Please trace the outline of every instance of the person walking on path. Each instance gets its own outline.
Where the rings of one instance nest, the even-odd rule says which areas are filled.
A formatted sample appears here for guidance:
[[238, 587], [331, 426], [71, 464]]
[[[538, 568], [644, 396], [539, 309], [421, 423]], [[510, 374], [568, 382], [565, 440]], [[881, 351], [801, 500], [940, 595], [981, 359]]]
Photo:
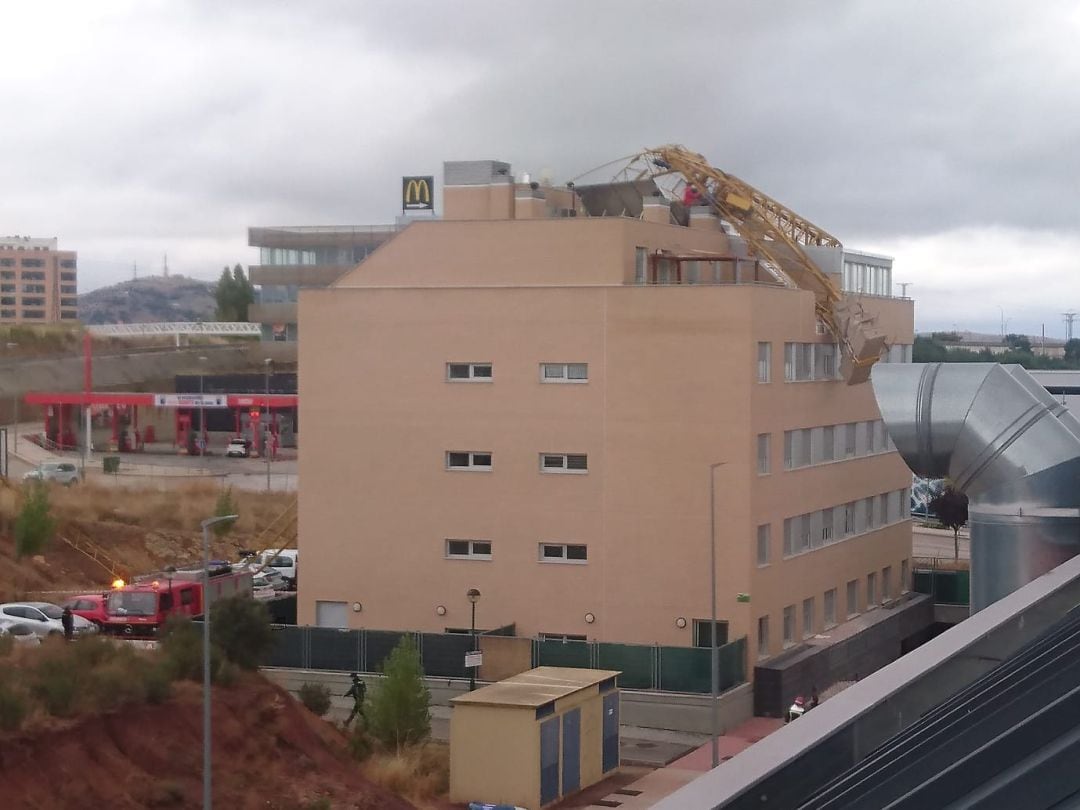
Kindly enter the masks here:
[[354, 702], [352, 710], [344, 725], [347, 727], [358, 716], [364, 721], [363, 706], [366, 694], [366, 684], [356, 672], [351, 673], [352, 683], [351, 687], [344, 695], [344, 697], [352, 697]]
[[65, 639], [70, 642], [73, 639], [74, 627], [74, 618], [70, 607], [65, 607], [63, 610], [61, 620]]

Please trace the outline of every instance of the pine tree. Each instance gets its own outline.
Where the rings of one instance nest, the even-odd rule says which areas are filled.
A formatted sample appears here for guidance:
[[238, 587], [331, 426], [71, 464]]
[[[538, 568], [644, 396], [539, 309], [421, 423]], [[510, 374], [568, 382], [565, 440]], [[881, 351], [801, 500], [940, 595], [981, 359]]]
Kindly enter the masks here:
[[371, 734], [388, 747], [393, 746], [400, 751], [402, 747], [422, 741], [430, 735], [430, 693], [424, 682], [421, 661], [411, 635], [406, 634], [384, 662], [384, 678], [376, 684], [370, 699], [370, 707], [367, 713], [368, 725]]
[[254, 302], [254, 287], [244, 273], [243, 267], [239, 263], [234, 266], [232, 273], [233, 279], [233, 299], [236, 315], [236, 320], [246, 322], [248, 321], [248, 306]]
[[16, 520], [14, 530], [16, 559], [41, 553], [52, 538], [56, 528], [56, 521], [51, 515], [47, 488], [42, 482], [33, 482], [30, 487]]
[[962, 492], [953, 488], [952, 484], [947, 484], [945, 488], [929, 502], [929, 511], [937, 516], [943, 525], [951, 529], [954, 533], [954, 551], [955, 559], [959, 559], [959, 530], [968, 522], [968, 497]]
[[236, 305], [236, 282], [228, 267], [225, 267], [220, 277], [215, 291], [216, 309], [217, 320], [223, 322], [236, 321], [238, 316]]

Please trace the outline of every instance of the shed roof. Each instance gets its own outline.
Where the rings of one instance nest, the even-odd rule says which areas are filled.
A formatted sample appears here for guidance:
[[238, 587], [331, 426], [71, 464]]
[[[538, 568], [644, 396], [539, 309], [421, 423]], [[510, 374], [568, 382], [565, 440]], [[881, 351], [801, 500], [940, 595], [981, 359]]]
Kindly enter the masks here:
[[567, 696], [619, 675], [619, 671], [544, 666], [533, 669], [452, 699], [451, 704], [463, 704], [533, 708]]

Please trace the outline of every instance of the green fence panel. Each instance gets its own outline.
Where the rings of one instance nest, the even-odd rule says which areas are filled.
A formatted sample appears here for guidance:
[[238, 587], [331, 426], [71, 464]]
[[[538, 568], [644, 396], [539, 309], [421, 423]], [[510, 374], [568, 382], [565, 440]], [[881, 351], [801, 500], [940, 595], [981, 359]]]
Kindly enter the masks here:
[[264, 663], [269, 667], [306, 668], [308, 663], [304, 660], [304, 652], [306, 628], [282, 626], [273, 626], [272, 631], [274, 643]]
[[728, 689], [745, 681], [745, 671], [746, 637], [741, 638], [722, 647], [719, 651], [719, 686], [721, 691]]
[[653, 674], [657, 648], [652, 646], [609, 643], [598, 643], [598, 668], [606, 670], [618, 670], [622, 673], [618, 678], [619, 687], [633, 689], [651, 689], [655, 687]]
[[405, 632], [394, 631], [364, 630], [364, 648], [363, 671], [372, 673], [381, 672], [385, 660], [406, 634]]
[[711, 693], [710, 659], [711, 650], [707, 648], [691, 648], [661, 647], [660, 652], [660, 681], [659, 688], [664, 691], [700, 693]]
[[467, 678], [469, 674], [465, 666], [465, 653], [472, 649], [472, 636], [464, 634], [449, 634], [423, 633], [421, 639], [422, 662], [424, 674], [430, 677]]
[[360, 631], [331, 628], [308, 627], [307, 631], [310, 639], [310, 668], [318, 670], [357, 671], [360, 666]]
[[940, 604], [967, 605], [970, 601], [970, 576], [968, 571], [944, 571], [940, 570], [933, 572], [933, 592], [935, 601]]
[[916, 570], [914, 573], [913, 586], [913, 590], [919, 593], [928, 594], [933, 594], [933, 572], [928, 570]]
[[541, 640], [537, 642], [537, 666], [554, 666], [584, 668], [590, 668], [590, 643], [580, 641]]

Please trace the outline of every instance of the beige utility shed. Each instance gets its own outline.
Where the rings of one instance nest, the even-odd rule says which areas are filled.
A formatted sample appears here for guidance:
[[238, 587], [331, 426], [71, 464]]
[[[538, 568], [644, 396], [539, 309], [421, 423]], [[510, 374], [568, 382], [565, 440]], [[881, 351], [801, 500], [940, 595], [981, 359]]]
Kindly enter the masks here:
[[450, 746], [450, 800], [456, 802], [478, 801], [514, 805], [535, 810], [595, 783], [616, 769], [619, 763], [619, 695], [616, 685], [617, 671], [554, 667], [539, 667], [451, 699]]

